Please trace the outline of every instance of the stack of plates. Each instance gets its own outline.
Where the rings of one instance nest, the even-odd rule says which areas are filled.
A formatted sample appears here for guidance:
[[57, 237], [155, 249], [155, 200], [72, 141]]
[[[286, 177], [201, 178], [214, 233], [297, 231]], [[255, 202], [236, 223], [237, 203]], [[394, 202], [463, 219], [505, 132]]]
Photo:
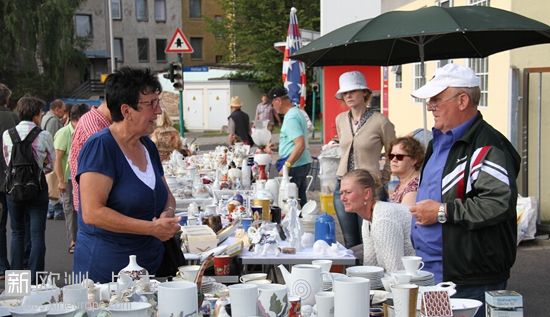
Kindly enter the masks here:
[[[332, 290], [332, 280], [331, 280], [327, 277], [329, 276], [323, 275], [323, 282], [322, 287], [323, 291], [328, 291]], [[344, 278], [348, 278], [349, 277], [344, 274], [338, 273], [331, 273], [332, 276], [334, 280], [336, 280]]]
[[[430, 272], [419, 270], [421, 271], [417, 271], [417, 273], [411, 277], [411, 283], [415, 284], [419, 286], [430, 286], [435, 285], [434, 274]], [[403, 270], [395, 273], [407, 273]]]
[[383, 283], [382, 285], [381, 279], [384, 275], [384, 270], [382, 267], [372, 266], [354, 266], [346, 269], [347, 276], [360, 277], [366, 278], [370, 280], [370, 289], [378, 289], [383, 288]]
[[211, 293], [212, 291], [213, 285], [215, 281], [216, 280], [212, 277], [204, 276], [202, 280], [202, 284], [201, 289], [202, 293]]

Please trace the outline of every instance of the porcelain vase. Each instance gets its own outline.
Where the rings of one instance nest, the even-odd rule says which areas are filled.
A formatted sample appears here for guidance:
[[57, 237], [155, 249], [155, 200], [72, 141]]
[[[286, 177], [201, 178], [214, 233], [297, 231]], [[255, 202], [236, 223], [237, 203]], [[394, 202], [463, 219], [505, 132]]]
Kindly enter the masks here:
[[119, 275], [124, 274], [125, 274], [129, 275], [132, 279], [134, 281], [142, 280], [143, 279], [148, 280], [149, 276], [149, 275], [148, 271], [144, 268], [138, 265], [136, 255], [130, 255], [129, 258], [129, 264], [119, 272]]

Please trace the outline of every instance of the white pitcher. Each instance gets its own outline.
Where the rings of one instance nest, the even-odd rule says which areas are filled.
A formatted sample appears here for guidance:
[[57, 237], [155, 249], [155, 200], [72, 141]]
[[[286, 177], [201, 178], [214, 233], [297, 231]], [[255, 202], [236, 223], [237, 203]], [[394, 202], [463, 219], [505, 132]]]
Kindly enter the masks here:
[[280, 269], [286, 284], [291, 294], [300, 297], [302, 305], [315, 305], [315, 294], [321, 290], [322, 282], [323, 280], [322, 275], [327, 275], [332, 282], [333, 278], [330, 273], [322, 271], [320, 266], [308, 264], [299, 264], [292, 267], [292, 273], [289, 273], [283, 265], [279, 265], [279, 269]]

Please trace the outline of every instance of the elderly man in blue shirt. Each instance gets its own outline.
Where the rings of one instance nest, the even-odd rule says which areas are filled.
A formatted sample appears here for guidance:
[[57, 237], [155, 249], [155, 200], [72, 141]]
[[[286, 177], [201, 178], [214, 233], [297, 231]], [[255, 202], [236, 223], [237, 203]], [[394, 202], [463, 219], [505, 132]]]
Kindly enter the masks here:
[[[429, 99], [427, 105], [434, 117], [433, 139], [428, 146], [417, 195], [417, 204], [410, 208], [413, 216], [411, 234], [416, 253], [424, 259], [424, 269], [434, 273], [436, 282], [451, 281], [457, 284], [457, 297], [477, 299], [484, 302], [484, 292], [490, 290], [505, 289], [516, 254], [516, 209], [517, 191], [516, 180], [520, 167], [520, 157], [512, 145], [504, 136], [485, 121], [477, 108], [480, 97], [480, 80], [470, 68], [454, 64], [448, 64], [437, 70], [430, 82], [412, 93], [415, 98]], [[484, 310], [480, 309], [475, 316], [484, 316]]]

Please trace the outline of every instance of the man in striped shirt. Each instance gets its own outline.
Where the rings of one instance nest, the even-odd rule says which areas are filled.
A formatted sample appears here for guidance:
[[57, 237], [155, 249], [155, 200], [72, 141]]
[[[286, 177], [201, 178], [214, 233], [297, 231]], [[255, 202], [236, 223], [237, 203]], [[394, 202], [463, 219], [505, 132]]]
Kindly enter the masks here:
[[69, 163], [71, 176], [71, 180], [73, 188], [73, 199], [75, 211], [79, 211], [80, 204], [79, 199], [79, 189], [78, 184], [73, 175], [76, 175], [78, 167], [78, 157], [81, 149], [90, 136], [107, 127], [112, 123], [111, 115], [106, 103], [104, 101], [99, 107], [95, 108], [95, 107], [81, 117], [75, 129], [69, 157]]

